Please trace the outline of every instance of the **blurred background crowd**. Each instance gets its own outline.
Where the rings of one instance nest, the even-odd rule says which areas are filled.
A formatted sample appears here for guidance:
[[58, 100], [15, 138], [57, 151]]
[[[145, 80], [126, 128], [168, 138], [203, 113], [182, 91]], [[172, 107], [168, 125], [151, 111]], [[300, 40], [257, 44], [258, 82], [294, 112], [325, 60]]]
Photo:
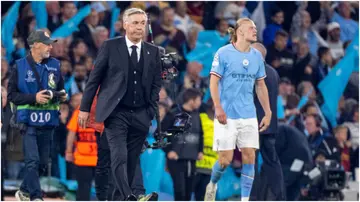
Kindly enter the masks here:
[[[62, 183], [76, 179], [73, 162], [69, 161], [65, 162], [66, 137], [69, 132], [67, 126], [73, 112], [79, 105], [98, 50], [104, 41], [112, 37], [123, 36], [124, 32], [122, 18], [123, 11], [130, 7], [137, 7], [147, 11], [151, 22], [153, 36], [145, 36], [144, 40], [163, 47], [169, 52], [176, 52], [179, 56], [179, 76], [174, 82], [165, 82], [160, 93], [160, 114], [162, 121], [173, 107], [179, 105], [187, 105], [195, 113], [200, 114], [204, 142], [199, 152], [205, 157], [199, 158], [191, 185], [194, 193], [204, 194], [206, 183], [196, 177], [203, 175], [210, 175], [212, 165], [200, 162], [217, 158], [209, 151], [212, 146], [212, 122], [214, 113], [209, 93], [209, 75], [212, 59], [216, 49], [229, 42], [228, 28], [234, 26], [237, 18], [246, 17], [253, 19], [257, 26], [258, 38], [267, 48], [266, 62], [276, 69], [281, 79], [279, 84], [278, 113], [280, 125], [276, 147], [283, 169], [287, 188], [296, 183], [299, 178], [291, 176], [289, 171], [294, 159], [300, 159], [305, 162], [316, 162], [330, 159], [338, 161], [349, 175], [350, 180], [355, 180], [355, 171], [359, 166], [359, 75], [358, 56], [348, 52], [358, 48], [359, 10], [359, 2], [275, 2], [252, 2], [240, 1], [206, 2], [196, 1], [190, 2], [142, 1], [130, 2], [79, 2], [66, 1], [23, 2], [1, 2], [2, 27], [1, 34], [1, 49], [2, 137], [2, 166], [5, 182], [5, 190], [11, 192], [17, 181], [23, 178], [24, 166], [22, 148], [22, 137], [16, 129], [11, 128], [9, 123], [12, 113], [12, 104], [6, 101], [7, 88], [12, 67], [15, 61], [28, 53], [28, 45], [26, 40], [30, 32], [38, 28], [46, 29], [53, 37], [60, 39], [52, 46], [51, 55], [61, 61], [61, 72], [65, 80], [65, 87], [69, 97], [66, 103], [61, 104], [61, 122], [53, 137], [52, 154], [48, 175], [55, 179], [60, 179]], [[147, 151], [142, 154], [141, 161], [146, 192], [155, 191], [167, 193], [170, 198], [173, 194], [172, 185], [168, 188], [158, 181], [167, 179], [172, 183], [165, 162], [158, 172], [147, 170], [154, 161], [166, 161], [168, 150]], [[239, 191], [233, 185], [231, 181], [219, 185], [218, 199], [223, 200], [235, 197]], [[234, 179], [240, 178], [237, 169], [241, 167], [240, 155], [235, 155], [229, 176], [234, 175]], [[195, 102], [187, 102], [196, 98], [196, 94], [182, 93], [188, 89], [197, 89], [203, 102], [200, 106]], [[324, 112], [323, 105], [330, 99], [336, 104], [336, 109], [330, 109], [333, 113]], [[346, 77], [339, 83], [329, 77], [338, 75], [348, 71]], [[305, 199], [309, 194], [308, 190], [301, 188], [301, 197]], [[149, 142], [155, 128], [149, 128]], [[326, 86], [332, 86], [330, 93], [325, 91]], [[352, 58], [346, 58], [350, 53]], [[320, 83], [325, 80], [330, 83]], [[65, 192], [70, 189], [68, 185]]]

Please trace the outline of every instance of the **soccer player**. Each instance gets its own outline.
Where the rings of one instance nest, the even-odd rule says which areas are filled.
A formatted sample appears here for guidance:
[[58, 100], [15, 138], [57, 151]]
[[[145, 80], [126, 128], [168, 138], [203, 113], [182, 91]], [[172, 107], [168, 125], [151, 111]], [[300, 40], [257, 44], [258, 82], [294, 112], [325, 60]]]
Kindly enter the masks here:
[[[207, 186], [205, 197], [205, 201], [214, 201], [216, 196], [217, 184], [225, 169], [232, 162], [235, 145], [241, 150], [242, 154], [241, 189], [241, 200], [248, 202], [254, 178], [255, 150], [259, 148], [259, 127], [261, 132], [265, 130], [269, 126], [272, 114], [269, 104], [268, 91], [263, 78], [266, 77], [264, 64], [261, 53], [257, 50], [251, 47], [251, 43], [257, 41], [257, 31], [254, 22], [247, 18], [240, 18], [236, 24], [235, 29], [230, 28], [229, 31], [231, 35], [231, 43], [219, 49], [214, 58], [212, 65], [210, 81], [210, 90], [215, 108], [214, 133], [214, 140], [213, 149], [219, 153], [219, 158], [213, 167], [212, 174], [210, 182]], [[258, 124], [253, 96], [254, 85], [256, 85], [256, 93], [258, 97], [265, 114], [260, 124]]]

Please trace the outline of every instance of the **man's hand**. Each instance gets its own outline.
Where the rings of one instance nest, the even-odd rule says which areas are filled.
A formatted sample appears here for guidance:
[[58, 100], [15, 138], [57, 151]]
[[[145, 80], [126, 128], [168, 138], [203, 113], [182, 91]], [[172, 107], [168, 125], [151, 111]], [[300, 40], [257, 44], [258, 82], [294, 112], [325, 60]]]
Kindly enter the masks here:
[[219, 107], [215, 107], [215, 113], [216, 117], [220, 123], [224, 125], [227, 124], [227, 120], [226, 120], [227, 118], [225, 113], [221, 106], [217, 106]]
[[259, 126], [260, 130], [259, 132], [263, 132], [264, 131], [269, 127], [271, 119], [271, 113], [267, 113], [263, 118]]
[[86, 112], [80, 111], [78, 117], [78, 123], [81, 128], [86, 128], [87, 122], [89, 118], [89, 112]]
[[66, 152], [65, 157], [66, 161], [69, 162], [73, 162], [74, 160], [73, 153], [71, 152]]
[[64, 89], [59, 92], [63, 92], [66, 94], [62, 96], [61, 95], [60, 100], [61, 102], [65, 102], [67, 99], [68, 95]]
[[173, 160], [177, 160], [178, 158], [178, 156], [176, 152], [174, 151], [170, 151], [167, 156], [168, 156], [169, 159]]
[[196, 159], [201, 160], [203, 159], [203, 153], [201, 152], [198, 153], [198, 158]]
[[36, 94], [36, 102], [40, 104], [44, 104], [48, 103], [48, 102], [50, 99], [51, 98], [50, 95], [46, 95], [45, 92], [48, 90], [43, 90], [39, 92]]

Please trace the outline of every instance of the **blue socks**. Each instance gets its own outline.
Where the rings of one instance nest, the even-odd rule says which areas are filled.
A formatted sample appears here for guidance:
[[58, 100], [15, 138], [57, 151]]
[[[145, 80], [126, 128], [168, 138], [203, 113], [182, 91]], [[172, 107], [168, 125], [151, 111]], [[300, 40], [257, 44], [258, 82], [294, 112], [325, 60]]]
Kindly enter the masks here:
[[249, 199], [253, 183], [255, 173], [254, 164], [243, 164], [241, 175], [241, 200], [244, 201], [248, 201]]
[[211, 177], [211, 182], [214, 184], [216, 184], [219, 180], [223, 174], [224, 170], [225, 170], [225, 168], [221, 168], [221, 166], [217, 160], [213, 167]]

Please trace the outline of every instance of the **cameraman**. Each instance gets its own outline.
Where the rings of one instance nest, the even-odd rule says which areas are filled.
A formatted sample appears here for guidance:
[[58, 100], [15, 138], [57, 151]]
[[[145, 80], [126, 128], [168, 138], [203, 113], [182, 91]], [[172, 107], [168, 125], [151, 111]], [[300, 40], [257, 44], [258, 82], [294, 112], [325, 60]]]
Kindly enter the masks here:
[[64, 84], [60, 70], [60, 62], [54, 58], [50, 57], [50, 53], [53, 43], [57, 41], [49, 38], [49, 34], [43, 30], [32, 31], [27, 40], [30, 47], [30, 54], [23, 58], [17, 60], [10, 79], [9, 87], [8, 100], [17, 106], [13, 124], [17, 127], [21, 129], [21, 133], [24, 134], [23, 140], [24, 158], [26, 170], [25, 176], [20, 188], [15, 195], [16, 199], [23, 201], [29, 200], [42, 201], [42, 195], [39, 178], [46, 170], [50, 154], [51, 140], [55, 127], [59, 125], [59, 101], [65, 101], [67, 96], [65, 92], [59, 99], [55, 99], [56, 96], [52, 97], [55, 93], [49, 93], [56, 91], [63, 90]]
[[193, 190], [193, 182], [195, 174], [195, 161], [203, 158], [203, 134], [200, 117], [198, 110], [201, 104], [201, 92], [196, 89], [192, 88], [186, 90], [183, 94], [183, 100], [184, 102], [182, 106], [173, 108], [169, 113], [167, 113], [162, 122], [162, 129], [165, 131], [173, 126], [175, 119], [175, 115], [182, 113], [188, 113], [191, 117], [191, 126], [188, 131], [171, 138], [170, 139], [171, 144], [164, 149], [167, 154], [167, 166], [170, 172], [173, 182], [175, 198], [176, 201], [189, 201], [191, 198], [191, 194]]

